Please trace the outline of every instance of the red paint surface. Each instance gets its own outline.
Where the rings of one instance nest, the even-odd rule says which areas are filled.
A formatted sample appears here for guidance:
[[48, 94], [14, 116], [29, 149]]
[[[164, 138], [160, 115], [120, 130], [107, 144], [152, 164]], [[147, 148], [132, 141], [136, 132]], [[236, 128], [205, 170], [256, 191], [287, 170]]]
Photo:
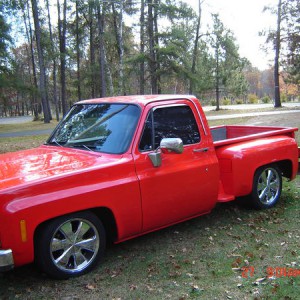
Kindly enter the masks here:
[[[128, 151], [121, 155], [113, 155], [53, 146], [44, 146], [34, 149], [0, 155], [0, 249], [12, 249], [16, 266], [32, 262], [34, 258], [34, 233], [37, 227], [44, 222], [55, 217], [73, 212], [103, 207], [111, 211], [115, 219], [117, 227], [116, 243], [211, 211], [217, 201], [228, 201], [250, 193], [255, 170], [262, 165], [284, 161], [292, 165], [291, 180], [297, 175], [299, 150], [294, 138], [295, 128], [227, 126], [227, 139], [213, 143], [206, 119], [199, 102], [196, 98], [189, 96], [163, 95], [160, 96], [133, 96], [98, 99], [84, 101], [84, 103], [135, 103], [141, 107], [142, 112], [140, 120]], [[145, 120], [150, 109], [164, 105], [177, 105], [180, 104], [189, 105], [194, 113], [201, 136], [200, 144], [186, 145], [182, 154], [162, 154], [162, 166], [154, 168], [146, 152], [139, 152], [138, 147]], [[26, 242], [21, 241], [19, 220], [26, 220], [28, 238]], [[207, 148], [205, 152], [198, 151]]]

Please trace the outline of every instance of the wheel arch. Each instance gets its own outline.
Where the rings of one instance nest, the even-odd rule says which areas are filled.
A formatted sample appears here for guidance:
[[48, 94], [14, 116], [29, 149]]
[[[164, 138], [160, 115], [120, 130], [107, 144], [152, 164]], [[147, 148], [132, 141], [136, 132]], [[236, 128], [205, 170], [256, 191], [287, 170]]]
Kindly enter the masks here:
[[[258, 164], [252, 165], [246, 160], [242, 165], [233, 161], [232, 163], [233, 167], [229, 174], [225, 171], [221, 171], [221, 180], [223, 185], [227, 185], [225, 192], [229, 195], [234, 195], [234, 197], [241, 197], [246, 196], [250, 194], [253, 188], [253, 180], [255, 175], [260, 168], [265, 167], [276, 167], [279, 169], [281, 176], [289, 179], [293, 179], [293, 161], [286, 159], [282, 160], [274, 161], [263, 161]], [[237, 178], [232, 174], [239, 174], [239, 180], [234, 180]], [[246, 171], [245, 169], [241, 175], [240, 171], [247, 166]]]
[[105, 207], [100, 207], [96, 208], [93, 208], [85, 210], [77, 211], [62, 215], [46, 220], [41, 223], [35, 228], [33, 236], [34, 246], [34, 252], [36, 252], [36, 242], [39, 235], [43, 229], [43, 228], [47, 226], [47, 224], [53, 220], [58, 217], [75, 213], [86, 212], [91, 212], [96, 215], [96, 216], [102, 223], [104, 227], [106, 234], [107, 239], [113, 242], [117, 239], [118, 233], [116, 221], [113, 212], [109, 209]]
[[[292, 177], [293, 169], [293, 165], [292, 161], [288, 160], [279, 160], [281, 161], [277, 161], [266, 163], [261, 164], [256, 166], [251, 173], [252, 173], [252, 177], [253, 179], [257, 171], [258, 170], [263, 167], [270, 167], [274, 166], [278, 168], [280, 171], [282, 176], [290, 179]], [[252, 189], [253, 182], [251, 183], [251, 187]]]
[[289, 178], [290, 179], [292, 178], [293, 170], [293, 165], [292, 161], [288, 160], [283, 160], [275, 163], [273, 164], [277, 165], [281, 172], [283, 177]]
[[[256, 167], [253, 171], [252, 177], [253, 179], [255, 175], [258, 170], [263, 167], [277, 167], [280, 171], [282, 176], [287, 178], [291, 178], [292, 177], [293, 169], [293, 165], [292, 161], [288, 160], [279, 160], [281, 161], [277, 161], [266, 163], [261, 164], [257, 166]], [[253, 181], [252, 184], [253, 186]]]
[[94, 213], [101, 221], [102, 222], [105, 229], [107, 238], [111, 241], [113, 242], [117, 240], [118, 236], [118, 233], [116, 220], [114, 215], [112, 211], [109, 209], [105, 207], [98, 207], [100, 208], [95, 208], [88, 210]]

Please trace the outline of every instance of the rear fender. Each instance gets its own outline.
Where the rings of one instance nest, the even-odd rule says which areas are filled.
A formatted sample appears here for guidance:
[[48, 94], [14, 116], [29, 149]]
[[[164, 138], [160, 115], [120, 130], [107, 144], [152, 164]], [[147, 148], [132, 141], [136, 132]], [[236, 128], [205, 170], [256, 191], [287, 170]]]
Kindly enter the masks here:
[[220, 147], [216, 151], [220, 163], [221, 179], [226, 194], [236, 197], [243, 196], [250, 194], [252, 190], [253, 178], [256, 170], [260, 167], [265, 165], [276, 164], [281, 170], [284, 176], [291, 180], [295, 178], [298, 170], [298, 147], [294, 139], [286, 136], [279, 136], [267, 138]]

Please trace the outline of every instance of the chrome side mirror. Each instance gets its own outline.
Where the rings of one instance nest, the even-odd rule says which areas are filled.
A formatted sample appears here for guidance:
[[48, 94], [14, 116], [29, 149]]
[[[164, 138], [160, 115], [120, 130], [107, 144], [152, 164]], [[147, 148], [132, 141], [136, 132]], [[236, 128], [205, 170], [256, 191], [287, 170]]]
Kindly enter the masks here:
[[165, 153], [175, 153], [179, 154], [183, 153], [183, 141], [179, 138], [163, 138], [160, 143], [160, 147], [162, 152]]
[[160, 145], [155, 151], [148, 154], [148, 156], [150, 159], [154, 167], [160, 167], [162, 162], [161, 155], [161, 153], [175, 153], [179, 154], [183, 153], [183, 141], [179, 138], [163, 138], [160, 143]]

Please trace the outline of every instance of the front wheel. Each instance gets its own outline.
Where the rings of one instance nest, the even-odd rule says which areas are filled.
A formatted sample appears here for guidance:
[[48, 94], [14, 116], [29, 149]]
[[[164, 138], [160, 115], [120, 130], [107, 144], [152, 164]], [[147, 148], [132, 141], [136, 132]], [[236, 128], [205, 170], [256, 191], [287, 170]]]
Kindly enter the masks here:
[[39, 229], [36, 239], [35, 250], [35, 259], [40, 269], [50, 276], [57, 279], [66, 279], [72, 277], [79, 276], [88, 272], [95, 266], [104, 253], [106, 242], [105, 230], [100, 220], [92, 212], [82, 212], [59, 217], [48, 222]]
[[280, 171], [277, 166], [269, 165], [271, 166], [264, 166], [259, 168], [255, 173], [253, 181], [252, 196], [252, 204], [257, 208], [261, 209], [268, 208], [272, 207], [278, 202], [281, 195], [282, 187], [282, 176]]

